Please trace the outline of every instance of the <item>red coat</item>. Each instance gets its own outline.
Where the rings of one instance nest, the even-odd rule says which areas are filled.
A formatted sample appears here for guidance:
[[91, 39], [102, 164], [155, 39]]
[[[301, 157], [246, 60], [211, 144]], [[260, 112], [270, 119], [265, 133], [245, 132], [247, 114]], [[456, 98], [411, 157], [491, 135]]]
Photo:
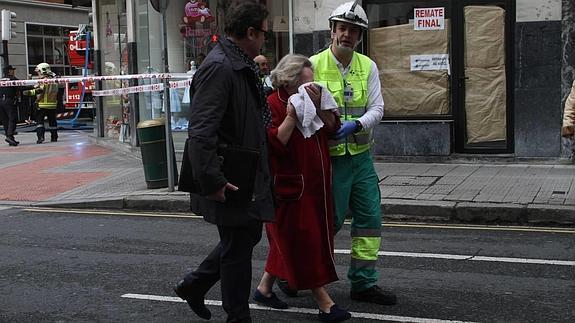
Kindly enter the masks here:
[[325, 126], [309, 138], [305, 138], [296, 127], [285, 147], [277, 138], [278, 128], [285, 118], [288, 94], [283, 89], [272, 93], [268, 98], [268, 103], [272, 113], [273, 125], [268, 131], [270, 150], [270, 158], [275, 192], [278, 203], [275, 213], [275, 223], [265, 224], [270, 248], [265, 271], [275, 276], [288, 280], [291, 288], [303, 290], [321, 287], [338, 279], [335, 267], [333, 253], [334, 219], [331, 183], [331, 166], [327, 140], [336, 129], [329, 129]]

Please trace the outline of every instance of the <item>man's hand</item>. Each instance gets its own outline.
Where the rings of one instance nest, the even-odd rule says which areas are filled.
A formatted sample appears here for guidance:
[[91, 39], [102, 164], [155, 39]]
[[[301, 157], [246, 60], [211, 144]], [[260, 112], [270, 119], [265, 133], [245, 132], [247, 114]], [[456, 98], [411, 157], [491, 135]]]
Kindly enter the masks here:
[[226, 190], [238, 191], [236, 190], [240, 189], [236, 186], [230, 183], [225, 183], [227, 184], [214, 193], [210, 195], [207, 196], [208, 199], [217, 201], [221, 202], [225, 202], [226, 201], [225, 194]]
[[335, 140], [339, 140], [344, 138], [354, 133], [357, 127], [355, 121], [344, 121], [339, 130], [336, 133], [334, 138]]

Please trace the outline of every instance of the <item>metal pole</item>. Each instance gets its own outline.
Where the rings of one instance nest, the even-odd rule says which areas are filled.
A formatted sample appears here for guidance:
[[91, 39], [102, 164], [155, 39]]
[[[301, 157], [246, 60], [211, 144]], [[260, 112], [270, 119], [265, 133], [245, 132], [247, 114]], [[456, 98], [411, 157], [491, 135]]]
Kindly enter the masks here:
[[[166, 144], [167, 164], [168, 186], [168, 191], [173, 193], [175, 185], [174, 177], [175, 173], [174, 164], [175, 163], [174, 156], [173, 143], [171, 131], [171, 118], [170, 95], [169, 83], [167, 79], [163, 79], [164, 87], [163, 98], [165, 110], [165, 130]], [[169, 73], [168, 54], [167, 28], [166, 19], [166, 15], [167, 1], [163, 1], [163, 5], [161, 4], [162, 29], [163, 41], [164, 72]]]
[[289, 32], [288, 39], [289, 37], [289, 53], [292, 54], [294, 53], [294, 28], [293, 21], [294, 17], [293, 6], [293, 0], [288, 0], [288, 16], [289, 20], [288, 24]]
[[8, 46], [8, 40], [2, 40], [3, 46], [3, 50], [4, 66], [8, 66], [9, 64]]

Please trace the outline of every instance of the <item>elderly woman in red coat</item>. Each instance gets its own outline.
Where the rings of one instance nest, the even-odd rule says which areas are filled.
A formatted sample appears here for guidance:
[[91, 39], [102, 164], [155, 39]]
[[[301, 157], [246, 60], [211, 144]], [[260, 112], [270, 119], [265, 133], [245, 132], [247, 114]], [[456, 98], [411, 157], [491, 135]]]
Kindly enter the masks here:
[[350, 313], [338, 307], [330, 297], [324, 286], [338, 279], [335, 267], [333, 252], [334, 248], [333, 241], [333, 208], [331, 182], [331, 167], [327, 141], [340, 126], [337, 110], [321, 110], [321, 87], [315, 84], [305, 85], [305, 90], [315, 106], [315, 111], [324, 124], [320, 129], [306, 138], [297, 127], [298, 119], [294, 106], [288, 100], [290, 96], [298, 92], [300, 86], [313, 80], [313, 72], [311, 63], [304, 55], [286, 55], [271, 73], [272, 82], [276, 90], [268, 96], [268, 102], [272, 115], [272, 126], [268, 131], [271, 165], [277, 204], [275, 215], [276, 222], [265, 225], [270, 248], [264, 274], [254, 294], [254, 300], [261, 304], [277, 308], [287, 308], [287, 304], [280, 300], [271, 290], [276, 278], [286, 279], [292, 289], [299, 290], [311, 289], [314, 298], [318, 304], [320, 320], [328, 322], [342, 321], [351, 317]]

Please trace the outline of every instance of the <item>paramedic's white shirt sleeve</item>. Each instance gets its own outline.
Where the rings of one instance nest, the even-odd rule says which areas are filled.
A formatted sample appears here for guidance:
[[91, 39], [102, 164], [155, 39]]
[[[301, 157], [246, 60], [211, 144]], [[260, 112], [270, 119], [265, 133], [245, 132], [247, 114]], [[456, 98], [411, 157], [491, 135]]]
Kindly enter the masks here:
[[359, 120], [364, 128], [371, 128], [376, 126], [381, 120], [384, 114], [384, 103], [383, 96], [381, 92], [381, 85], [379, 77], [379, 72], [376, 63], [372, 61], [371, 70], [368, 79], [368, 96], [367, 111]]

